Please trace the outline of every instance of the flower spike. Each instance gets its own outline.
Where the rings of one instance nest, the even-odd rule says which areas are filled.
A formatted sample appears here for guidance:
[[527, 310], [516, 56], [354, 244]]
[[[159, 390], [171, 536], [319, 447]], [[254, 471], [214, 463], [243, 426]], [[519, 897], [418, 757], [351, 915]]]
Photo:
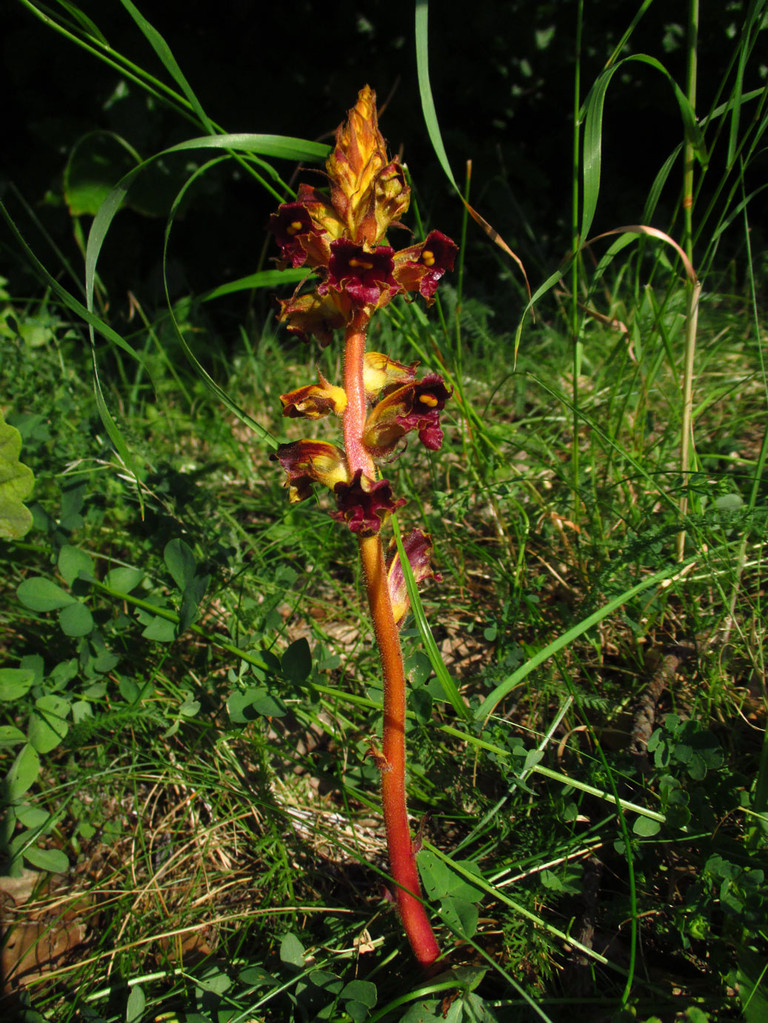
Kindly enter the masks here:
[[356, 105], [348, 114], [347, 120], [337, 129], [335, 147], [326, 165], [331, 187], [331, 202], [345, 224], [347, 235], [354, 242], [373, 246], [383, 237], [389, 224], [398, 219], [408, 209], [409, 193], [402, 171], [396, 161], [388, 162], [384, 140], [378, 128], [375, 92], [367, 84], [359, 93]]
[[[374, 754], [381, 771], [382, 804], [397, 907], [410, 944], [421, 966], [431, 971], [440, 953], [423, 901], [405, 800], [406, 677], [398, 632], [409, 606], [405, 575], [396, 549], [385, 558], [380, 532], [383, 524], [405, 501], [394, 496], [389, 480], [378, 478], [376, 460], [393, 456], [406, 434], [415, 430], [425, 447], [436, 451], [443, 439], [439, 416], [452, 392], [437, 373], [416, 380], [416, 363], [407, 365], [365, 348], [371, 316], [398, 296], [420, 295], [431, 305], [440, 279], [454, 264], [458, 247], [447, 236], [432, 230], [423, 242], [395, 251], [388, 243], [388, 232], [409, 208], [410, 190], [401, 164], [389, 158], [379, 127], [374, 91], [366, 85], [336, 133], [335, 146], [326, 164], [329, 193], [301, 183], [294, 201], [281, 205], [269, 221], [283, 265], [315, 271], [288, 300], [280, 302], [279, 321], [302, 339], [317, 338], [323, 347], [332, 340], [334, 331], [344, 329], [343, 387], [333, 386], [319, 373], [318, 382], [281, 394], [284, 416], [316, 420], [333, 413], [341, 418], [345, 450], [320, 440], [304, 440], [280, 446], [272, 457], [282, 465], [291, 502], [307, 499], [317, 482], [332, 490], [337, 504], [332, 516], [356, 535], [366, 590], [381, 661], [384, 695], [382, 749]], [[435, 575], [430, 568], [431, 538], [416, 528], [404, 538], [404, 550], [417, 583]]]

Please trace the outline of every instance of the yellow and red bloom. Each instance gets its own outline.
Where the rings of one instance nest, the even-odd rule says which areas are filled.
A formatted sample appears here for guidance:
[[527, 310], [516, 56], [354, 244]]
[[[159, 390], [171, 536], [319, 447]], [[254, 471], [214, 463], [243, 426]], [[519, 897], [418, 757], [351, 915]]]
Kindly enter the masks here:
[[398, 251], [394, 255], [394, 277], [401, 289], [406, 292], [417, 291], [425, 298], [428, 305], [433, 302], [438, 283], [446, 271], [453, 269], [458, 248], [452, 240], [437, 230], [431, 232], [423, 242]]
[[344, 452], [333, 444], [317, 440], [302, 440], [292, 443], [280, 445], [270, 458], [279, 462], [286, 474], [285, 485], [288, 489], [290, 502], [295, 503], [308, 498], [312, 492], [312, 484], [319, 483], [333, 491], [337, 485], [348, 483], [349, 475]]
[[359, 93], [356, 105], [336, 131], [336, 144], [326, 164], [330, 187], [332, 205], [345, 226], [346, 237], [359, 244], [374, 246], [383, 238], [390, 224], [398, 220], [409, 206], [409, 189], [405, 182], [404, 173], [397, 160], [389, 162], [384, 140], [379, 130], [375, 94], [367, 84]]
[[292, 418], [318, 419], [332, 413], [342, 415], [347, 403], [346, 393], [343, 388], [331, 384], [318, 372], [318, 384], [307, 385], [279, 396], [283, 407], [283, 415]]
[[347, 319], [340, 311], [331, 297], [318, 295], [316, 291], [300, 295], [295, 294], [290, 300], [279, 300], [280, 310], [277, 321], [285, 324], [288, 331], [295, 334], [303, 341], [308, 341], [312, 336], [316, 337], [322, 347], [326, 347], [333, 338], [333, 331], [346, 325]]
[[331, 242], [342, 235], [344, 226], [330, 202], [317, 189], [305, 184], [300, 184], [295, 202], [282, 204], [270, 218], [269, 226], [281, 250], [281, 256], [284, 264], [297, 268], [306, 265], [314, 268], [327, 266]]
[[439, 420], [439, 415], [452, 393], [438, 374], [429, 374], [419, 381], [412, 381], [388, 393], [373, 409], [367, 417], [363, 434], [363, 443], [374, 458], [382, 458], [392, 454], [398, 443], [407, 433], [416, 430], [422, 443], [430, 450], [438, 450], [442, 444], [443, 434]]
[[365, 352], [363, 371], [364, 386], [367, 399], [372, 401], [391, 390], [413, 380], [416, 374], [417, 362], [407, 365], [391, 359], [382, 353], [370, 352]]

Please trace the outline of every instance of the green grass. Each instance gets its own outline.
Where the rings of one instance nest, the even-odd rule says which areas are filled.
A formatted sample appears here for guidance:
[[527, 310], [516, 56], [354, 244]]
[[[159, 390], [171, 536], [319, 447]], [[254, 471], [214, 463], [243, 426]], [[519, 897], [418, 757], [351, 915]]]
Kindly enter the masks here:
[[[429, 318], [414, 305], [395, 306], [378, 318], [369, 346], [442, 372], [454, 387], [441, 452], [410, 449], [392, 471], [397, 493], [409, 498], [398, 526], [422, 524], [432, 535], [442, 582], [425, 588], [401, 634], [410, 673], [409, 798], [426, 897], [446, 955], [445, 971], [427, 982], [417, 974], [386, 892], [387, 868], [371, 742], [380, 732], [381, 681], [352, 539], [328, 518], [325, 498], [289, 506], [269, 443], [300, 435], [279, 413], [279, 394], [312, 379], [315, 361], [332, 382], [342, 376], [338, 349], [310, 350], [276, 335], [270, 316], [223, 343], [217, 318], [227, 294], [121, 317], [98, 290], [98, 257], [118, 195], [111, 195], [88, 243], [85, 309], [51, 271], [39, 298], [0, 295], [0, 394], [36, 480], [30, 533], [0, 545], [1, 748], [5, 813], [0, 838], [6, 871], [28, 886], [4, 914], [9, 1011], [24, 1021], [103, 1021], [464, 1020], [760, 1020], [766, 1003], [766, 826], [768, 759], [765, 742], [765, 467], [768, 406], [758, 255], [750, 252], [745, 165], [765, 125], [739, 119], [753, 23], [708, 124], [727, 145], [721, 205], [692, 212], [697, 266], [706, 269], [691, 378], [685, 357], [691, 295], [672, 250], [646, 237], [599, 243], [542, 287], [534, 322], [516, 270], [498, 262], [512, 314], [473, 295], [471, 247]], [[205, 114], [156, 34], [136, 16], [174, 85], [138, 73], [219, 149], [234, 143]], [[730, 280], [696, 229], [705, 222], [744, 237], [743, 264]], [[602, 187], [593, 159], [575, 167], [585, 232]], [[252, 135], [237, 157], [283, 196], [286, 188]], [[607, 71], [584, 104], [588, 145], [601, 137], [594, 113], [610, 87]], [[691, 380], [694, 451], [681, 473], [685, 374]], [[422, 97], [428, 97], [425, 3], [417, 5]], [[424, 100], [433, 143], [441, 137], [434, 104]], [[37, 961], [18, 955], [22, 939], [36, 949]], [[175, 251], [171, 215], [165, 244]]]

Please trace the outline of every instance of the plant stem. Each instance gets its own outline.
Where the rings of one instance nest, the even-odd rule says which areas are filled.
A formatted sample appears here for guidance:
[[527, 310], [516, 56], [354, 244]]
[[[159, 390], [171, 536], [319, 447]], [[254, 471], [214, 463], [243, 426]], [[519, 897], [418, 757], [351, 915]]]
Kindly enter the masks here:
[[[433, 965], [440, 951], [420, 896], [420, 885], [408, 820], [405, 783], [406, 749], [405, 745], [406, 683], [402, 652], [390, 598], [383, 548], [379, 534], [360, 537], [359, 544], [369, 605], [382, 668], [384, 697], [383, 748], [379, 763], [382, 780], [382, 803], [391, 873], [396, 886], [395, 897], [402, 924], [417, 960], [427, 970]], [[347, 329], [345, 353], [344, 384], [347, 400], [343, 422], [345, 448], [350, 476], [360, 469], [372, 479], [375, 473], [374, 463], [362, 440], [366, 411], [363, 365], [368, 317], [360, 314]]]
[[[684, 363], [680, 461], [681, 465], [681, 496], [679, 506], [682, 527], [677, 539], [676, 549], [678, 561], [683, 561], [685, 552], [685, 521], [689, 508], [689, 492], [693, 445], [693, 387], [698, 311], [701, 285], [699, 281], [687, 284], [687, 301]], [[693, 263], [693, 196], [695, 155], [693, 141], [686, 137], [684, 148], [683, 210], [684, 216], [684, 247], [689, 260]], [[697, 82], [697, 49], [699, 22], [699, 0], [689, 0], [688, 39], [688, 57], [686, 77], [686, 88], [688, 101], [695, 113]]]

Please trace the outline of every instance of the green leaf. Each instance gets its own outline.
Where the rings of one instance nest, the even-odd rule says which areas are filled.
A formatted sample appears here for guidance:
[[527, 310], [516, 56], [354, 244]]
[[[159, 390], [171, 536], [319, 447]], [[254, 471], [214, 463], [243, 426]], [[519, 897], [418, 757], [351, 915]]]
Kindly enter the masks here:
[[23, 581], [17, 588], [17, 597], [25, 607], [38, 612], [45, 612], [62, 608], [75, 603], [76, 599], [51, 580], [43, 577], [33, 577]]
[[74, 638], [85, 636], [91, 633], [94, 627], [94, 622], [90, 610], [83, 604], [78, 601], [63, 608], [59, 615], [59, 624], [64, 634]]
[[18, 699], [26, 694], [34, 682], [34, 674], [30, 669], [16, 668], [1, 668], [0, 673], [0, 701], [8, 702]]
[[443, 920], [455, 933], [464, 938], [471, 938], [476, 932], [479, 915], [478, 907], [468, 900], [453, 896], [449, 896], [441, 900], [440, 915]]
[[57, 563], [58, 570], [70, 587], [81, 572], [92, 579], [94, 572], [93, 559], [88, 553], [70, 545], [66, 545], [61, 548]]
[[103, 202], [120, 179], [140, 162], [140, 156], [121, 137], [111, 132], [101, 130], [91, 132], [79, 139], [72, 149], [64, 170], [63, 181], [64, 198], [72, 216], [95, 215]]
[[144, 1015], [146, 1000], [142, 987], [137, 983], [132, 988], [127, 1001], [126, 1008], [126, 1023], [140, 1023]]
[[346, 984], [340, 995], [342, 999], [359, 1002], [370, 1009], [376, 1006], [377, 998], [377, 989], [375, 984], [369, 981], [353, 980]]
[[108, 572], [104, 580], [104, 585], [111, 589], [119, 591], [123, 593], [129, 593], [139, 585], [144, 577], [144, 572], [140, 569], [126, 566], [113, 569]]
[[37, 752], [43, 754], [50, 751], [59, 745], [69, 730], [69, 723], [67, 719], [69, 712], [69, 702], [60, 696], [51, 694], [40, 697], [36, 702], [28, 723], [28, 739]]
[[[471, 901], [481, 899], [483, 894], [480, 888], [473, 885], [447, 863], [428, 850], [421, 849], [417, 854], [417, 862], [426, 893], [432, 899], [441, 899], [447, 896], [453, 896]], [[471, 860], [457, 860], [456, 863], [464, 870], [481, 877], [480, 868]]]
[[175, 634], [180, 635], [190, 627], [198, 616], [198, 609], [210, 581], [210, 575], [196, 575], [184, 589], [183, 596], [179, 611], [179, 623]]
[[167, 543], [164, 550], [164, 561], [178, 589], [183, 592], [194, 579], [197, 567], [194, 555], [188, 544], [180, 538], [176, 538]]
[[20, 805], [15, 808], [16, 816], [19, 822], [24, 827], [30, 829], [40, 829], [51, 820], [51, 815], [41, 808], [33, 806], [29, 804]]
[[176, 623], [156, 616], [154, 616], [148, 626], [143, 630], [142, 635], [145, 639], [163, 643], [172, 642], [176, 637]]
[[26, 736], [19, 728], [9, 725], [4, 725], [0, 727], [0, 749], [10, 748], [26, 741]]
[[14, 802], [27, 792], [38, 776], [40, 769], [40, 762], [38, 753], [31, 744], [27, 743], [18, 754], [6, 777], [7, 795], [8, 802]]
[[305, 959], [305, 951], [302, 944], [296, 935], [289, 933], [282, 938], [280, 949], [280, 958], [282, 962], [300, 969], [303, 968]]
[[281, 661], [282, 672], [288, 681], [298, 685], [304, 683], [310, 675], [312, 667], [312, 655], [307, 639], [303, 637], [290, 644], [282, 656]]
[[237, 691], [232, 693], [227, 701], [227, 708], [230, 719], [233, 724], [242, 724], [252, 721], [258, 717], [283, 717], [287, 712], [287, 706], [264, 687], [249, 687], [244, 691]]
[[19, 539], [27, 533], [33, 524], [32, 514], [22, 502], [32, 494], [34, 483], [33, 471], [19, 460], [21, 448], [21, 437], [18, 430], [6, 423], [2, 412], [0, 409], [0, 538], [9, 539]]
[[638, 816], [634, 822], [633, 827], [633, 833], [641, 837], [651, 837], [659, 833], [662, 825], [656, 820], [642, 816]]
[[24, 852], [24, 858], [37, 869], [51, 873], [65, 873], [69, 867], [69, 861], [67, 855], [60, 849], [44, 849], [34, 846], [30, 846]]

